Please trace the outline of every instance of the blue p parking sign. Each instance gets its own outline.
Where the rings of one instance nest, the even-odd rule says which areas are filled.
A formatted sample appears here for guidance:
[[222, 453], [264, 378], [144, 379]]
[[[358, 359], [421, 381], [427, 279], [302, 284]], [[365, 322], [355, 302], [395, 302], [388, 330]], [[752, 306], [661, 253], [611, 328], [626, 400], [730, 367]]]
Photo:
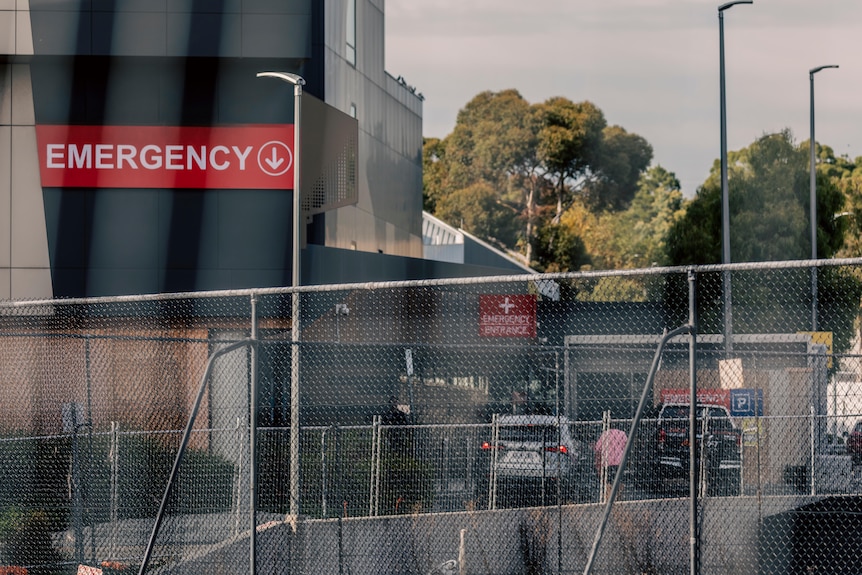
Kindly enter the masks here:
[[730, 392], [730, 414], [734, 417], [748, 417], [763, 416], [763, 389], [732, 389]]

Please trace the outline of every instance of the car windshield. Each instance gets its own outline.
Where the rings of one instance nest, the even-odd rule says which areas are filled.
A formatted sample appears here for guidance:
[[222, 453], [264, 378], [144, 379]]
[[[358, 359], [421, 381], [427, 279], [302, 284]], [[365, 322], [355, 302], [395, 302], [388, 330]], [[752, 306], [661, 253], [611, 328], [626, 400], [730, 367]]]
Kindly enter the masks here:
[[516, 425], [512, 426], [504, 425], [500, 425], [500, 439], [512, 442], [556, 442], [558, 434], [555, 426], [536, 424], [528, 424], [526, 425]]
[[[682, 419], [687, 420], [689, 416], [689, 406], [685, 405], [677, 406], [665, 406], [662, 417], [665, 419]], [[727, 412], [723, 409], [718, 407], [708, 407], [707, 411], [709, 419], [714, 422], [725, 422], [729, 423]], [[698, 420], [702, 419], [703, 413], [703, 408], [697, 410], [697, 416]]]
[[667, 406], [664, 408], [662, 417], [666, 419], [687, 419], [689, 416], [689, 407], [684, 405], [679, 406]]

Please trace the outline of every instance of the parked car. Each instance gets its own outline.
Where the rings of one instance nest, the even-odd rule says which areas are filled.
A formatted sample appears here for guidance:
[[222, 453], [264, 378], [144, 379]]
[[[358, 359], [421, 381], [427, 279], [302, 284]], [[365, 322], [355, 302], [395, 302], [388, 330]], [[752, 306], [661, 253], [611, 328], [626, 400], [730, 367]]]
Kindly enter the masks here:
[[859, 420], [855, 425], [847, 437], [846, 444], [846, 453], [851, 456], [854, 465], [858, 465], [862, 464], [862, 420]]
[[[696, 440], [699, 445], [696, 451], [701, 472], [705, 474], [710, 493], [726, 495], [737, 494], [740, 486], [742, 433], [733, 420], [727, 408], [721, 405], [697, 404], [696, 409]], [[657, 485], [672, 485], [674, 479], [687, 479], [689, 475], [690, 442], [689, 427], [689, 404], [663, 404], [659, 413], [656, 432]]]
[[554, 504], [557, 500], [558, 486], [564, 501], [579, 500], [579, 479], [588, 463], [589, 452], [582, 443], [573, 438], [570, 421], [550, 415], [500, 415], [490, 438], [480, 446], [478, 497], [481, 507], [486, 505], [490, 496], [496, 498], [496, 507], [540, 505]]

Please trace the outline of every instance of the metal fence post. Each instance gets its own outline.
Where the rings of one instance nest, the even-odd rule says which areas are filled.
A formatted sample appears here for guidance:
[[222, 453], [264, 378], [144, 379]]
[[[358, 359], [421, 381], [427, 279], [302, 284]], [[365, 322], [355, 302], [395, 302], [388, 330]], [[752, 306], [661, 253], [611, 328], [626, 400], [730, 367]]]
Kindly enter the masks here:
[[815, 481], [815, 409], [812, 404], [810, 407], [810, 495], [814, 496], [816, 492]]
[[381, 432], [381, 416], [375, 415], [373, 418], [370, 474], [369, 497], [369, 516], [376, 516], [379, 508], [378, 505], [380, 484]]
[[326, 455], [327, 439], [327, 431], [332, 428], [327, 428], [322, 431], [321, 436], [321, 512], [323, 519], [327, 518], [327, 491], [328, 487], [327, 480], [327, 459]]
[[120, 437], [119, 432], [120, 427], [118, 422], [112, 421], [110, 424], [110, 445], [109, 449], [110, 471], [110, 519], [112, 523], [118, 521], [119, 499], [119, 455], [120, 445], [119, 441]]
[[[249, 540], [250, 570], [251, 575], [256, 574], [256, 561], [257, 551], [256, 547], [257, 519], [256, 511], [258, 502], [257, 483], [258, 464], [257, 459], [257, 437], [258, 387], [257, 352], [256, 345], [251, 345], [250, 350], [250, 395], [249, 402], [250, 410], [249, 443], [250, 465], [249, 495], [250, 513], [250, 536]], [[251, 342], [256, 342], [258, 338], [257, 295], [252, 293], [250, 299]]]
[[499, 423], [498, 414], [492, 414], [491, 445], [492, 447], [490, 461], [489, 477], [488, 510], [496, 509], [497, 483], [497, 465], [499, 442]]
[[175, 485], [180, 465], [183, 459], [198, 413], [200, 409], [215, 360], [221, 356], [243, 347], [257, 345], [254, 341], [244, 340], [233, 343], [215, 351], [210, 355], [193, 405], [175, 458], [167, 482], [147, 545], [137, 575], [143, 575], [147, 570], [161, 525], [165, 515], [169, 499]]

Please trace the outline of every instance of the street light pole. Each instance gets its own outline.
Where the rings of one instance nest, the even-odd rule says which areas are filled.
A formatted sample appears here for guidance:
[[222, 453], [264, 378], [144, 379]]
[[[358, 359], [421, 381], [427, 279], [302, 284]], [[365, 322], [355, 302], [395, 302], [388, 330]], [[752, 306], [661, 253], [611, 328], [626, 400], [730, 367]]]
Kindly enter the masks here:
[[300, 182], [300, 159], [301, 105], [302, 87], [306, 82], [300, 75], [282, 72], [259, 72], [256, 77], [272, 77], [294, 85], [294, 106], [293, 187], [293, 245], [292, 278], [291, 333], [292, 337], [291, 352], [290, 434], [290, 480], [289, 513], [295, 520], [300, 512], [299, 434], [300, 398], [299, 346], [300, 334], [300, 296], [298, 289], [300, 285], [300, 258], [303, 235], [302, 226]]
[[[753, 4], [753, 0], [734, 0], [723, 4], [718, 7], [719, 26], [720, 79], [720, 132], [721, 148], [720, 152], [722, 207], [722, 263], [727, 264], [731, 263], [730, 246], [729, 215], [729, 194], [728, 187], [726, 105], [724, 40], [724, 11], [737, 4]], [[724, 320], [724, 332], [725, 350], [728, 355], [733, 351], [732, 334], [731, 275], [729, 271], [725, 270], [722, 277]]]
[[[821, 70], [828, 68], [838, 68], [838, 65], [824, 65], [809, 69], [810, 92], [810, 209], [811, 260], [817, 260], [817, 219], [816, 196], [816, 154], [815, 131], [814, 84], [814, 75]], [[818, 286], [818, 268], [812, 264], [811, 273], [811, 297], [812, 301], [811, 316], [812, 331], [817, 331], [818, 327], [817, 314]]]

